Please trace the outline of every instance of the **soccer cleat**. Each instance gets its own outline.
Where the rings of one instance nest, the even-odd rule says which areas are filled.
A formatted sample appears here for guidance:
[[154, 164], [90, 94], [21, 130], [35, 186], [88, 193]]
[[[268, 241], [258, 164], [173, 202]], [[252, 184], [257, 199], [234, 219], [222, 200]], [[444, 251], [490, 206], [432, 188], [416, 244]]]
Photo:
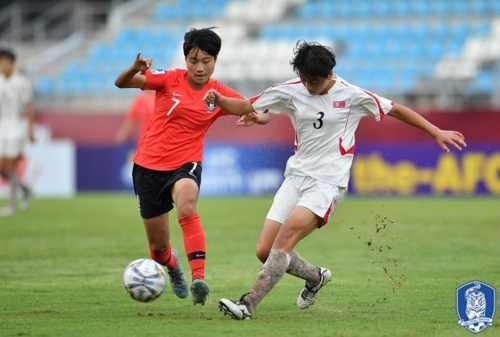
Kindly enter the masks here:
[[251, 320], [252, 313], [248, 309], [248, 305], [244, 299], [246, 294], [241, 297], [239, 301], [234, 301], [224, 298], [219, 301], [219, 310], [224, 312], [224, 315], [229, 315], [232, 319], [239, 320]]
[[174, 249], [172, 249], [172, 254], [177, 261], [177, 266], [174, 270], [168, 271], [169, 279], [170, 279], [171, 287], [176, 296], [183, 299], [187, 297], [189, 292], [188, 289], [188, 283], [186, 278], [181, 268], [178, 252]]
[[0, 216], [5, 217], [14, 215], [16, 211], [15, 207], [8, 205], [10, 206], [3, 207], [5, 208], [0, 208]]
[[199, 279], [195, 279], [192, 284], [190, 288], [192, 295], [193, 303], [194, 305], [198, 304], [205, 305], [209, 292], [209, 288], [207, 284], [203, 280]]
[[315, 287], [310, 287], [306, 282], [305, 286], [299, 295], [297, 302], [298, 309], [305, 309], [313, 305], [316, 299], [316, 295], [321, 288], [331, 280], [331, 271], [326, 268], [321, 267], [319, 268], [320, 278], [320, 282]]

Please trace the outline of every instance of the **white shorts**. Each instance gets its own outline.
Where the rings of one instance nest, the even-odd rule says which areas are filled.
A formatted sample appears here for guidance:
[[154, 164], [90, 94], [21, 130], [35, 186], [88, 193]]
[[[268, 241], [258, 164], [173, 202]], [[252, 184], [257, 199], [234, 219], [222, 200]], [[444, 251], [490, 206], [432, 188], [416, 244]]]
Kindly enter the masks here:
[[323, 219], [321, 226], [327, 223], [330, 217], [336, 210], [339, 204], [346, 194], [346, 188], [340, 187], [319, 181], [310, 177], [298, 176], [290, 176], [285, 179], [275, 196], [273, 203], [266, 218], [272, 220], [282, 223], [286, 220], [294, 209], [299, 205], [307, 208], [319, 217]]
[[0, 128], [0, 157], [9, 158], [16, 158], [22, 154], [27, 134], [25, 128], [10, 128], [5, 125]]

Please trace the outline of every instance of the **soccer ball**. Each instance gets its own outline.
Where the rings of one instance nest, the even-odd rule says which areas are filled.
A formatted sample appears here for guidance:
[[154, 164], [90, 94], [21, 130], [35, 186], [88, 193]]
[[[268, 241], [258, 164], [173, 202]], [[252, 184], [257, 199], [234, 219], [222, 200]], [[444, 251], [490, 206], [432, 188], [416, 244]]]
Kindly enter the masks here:
[[162, 266], [150, 259], [138, 259], [131, 262], [126, 268], [123, 275], [123, 285], [128, 294], [135, 300], [141, 302], [150, 302], [155, 300], [162, 294], [165, 289], [167, 281], [166, 280], [166, 274]]

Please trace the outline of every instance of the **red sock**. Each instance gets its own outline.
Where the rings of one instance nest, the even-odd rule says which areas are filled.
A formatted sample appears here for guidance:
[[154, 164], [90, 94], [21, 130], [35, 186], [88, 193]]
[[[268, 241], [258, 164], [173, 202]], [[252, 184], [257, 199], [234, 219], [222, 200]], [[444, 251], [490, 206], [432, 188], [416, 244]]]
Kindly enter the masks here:
[[192, 279], [200, 279], [204, 280], [206, 247], [204, 231], [197, 212], [190, 215], [185, 217], [184, 217], [179, 220], [182, 229], [185, 249], [192, 273]]
[[158, 255], [156, 254], [150, 249], [150, 256], [153, 260], [162, 265], [167, 267], [168, 270], [172, 270], [176, 268], [177, 266], [177, 260], [174, 258], [172, 258], [171, 250], [171, 246], [169, 242], [167, 249], [162, 252], [162, 253]]

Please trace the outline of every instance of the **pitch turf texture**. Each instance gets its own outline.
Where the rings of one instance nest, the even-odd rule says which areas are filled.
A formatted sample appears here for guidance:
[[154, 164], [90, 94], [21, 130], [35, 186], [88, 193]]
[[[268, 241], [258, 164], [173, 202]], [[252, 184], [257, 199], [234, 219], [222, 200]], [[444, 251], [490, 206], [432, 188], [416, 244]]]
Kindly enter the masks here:
[[[425, 198], [419, 199], [379, 198], [369, 199], [347, 198], [326, 227], [315, 232], [297, 247], [299, 253], [314, 263], [332, 269], [333, 279], [320, 293], [317, 302], [307, 310], [298, 310], [295, 303], [304, 282], [287, 274], [257, 308], [252, 321], [234, 321], [217, 310], [217, 300], [222, 297], [237, 299], [253, 283], [261, 265], [255, 257], [253, 249], [272, 198], [200, 199], [199, 210], [205, 227], [208, 244], [207, 281], [212, 289], [206, 306], [193, 306], [190, 297], [183, 300], [176, 298], [170, 288], [155, 302], [146, 304], [133, 301], [122, 288], [122, 274], [126, 265], [134, 259], [147, 256], [146, 240], [133, 195], [121, 195], [82, 195], [70, 200], [35, 200], [28, 211], [9, 218], [0, 218], [0, 336], [300, 336], [471, 336], [470, 332], [457, 324], [455, 297], [456, 288], [472, 280], [479, 280], [500, 289], [500, 202], [493, 198]], [[482, 332], [480, 336], [500, 336], [500, 317], [497, 309], [493, 325]], [[183, 251], [179, 225], [175, 221], [171, 227], [173, 245]], [[187, 270], [187, 260], [183, 254], [182, 265]]]

